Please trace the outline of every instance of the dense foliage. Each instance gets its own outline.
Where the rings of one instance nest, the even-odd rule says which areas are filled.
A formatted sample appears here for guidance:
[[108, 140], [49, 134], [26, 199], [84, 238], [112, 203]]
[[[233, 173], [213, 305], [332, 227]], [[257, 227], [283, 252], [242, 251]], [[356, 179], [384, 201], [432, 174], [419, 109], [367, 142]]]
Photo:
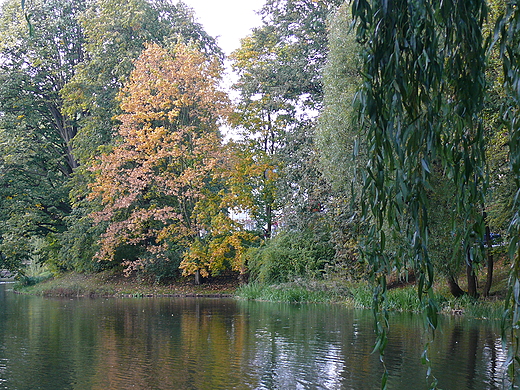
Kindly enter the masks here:
[[[376, 287], [375, 300], [381, 352], [384, 348], [386, 292], [390, 277], [414, 276], [430, 328], [436, 328], [433, 283], [447, 283], [454, 295], [490, 295], [496, 249], [492, 249], [491, 233], [498, 233], [509, 242], [512, 265], [510, 311], [512, 324], [517, 324], [520, 304], [518, 191], [520, 176], [518, 122], [518, 5], [483, 0], [434, 2], [355, 0], [350, 5], [338, 0], [267, 0], [260, 11], [262, 22], [229, 58], [238, 78], [233, 88], [239, 94], [233, 106], [219, 86], [223, 60], [221, 50], [185, 4], [161, 0], [98, 1], [36, 0], [24, 4], [13, 0], [4, 3], [0, 17], [0, 266], [22, 273], [28, 263], [40, 261], [57, 273], [65, 270], [96, 271], [112, 266], [160, 279], [183, 275], [210, 276], [230, 269], [264, 282], [286, 282], [303, 277], [371, 277]], [[227, 121], [234, 138], [225, 145], [219, 129]], [[475, 277], [485, 269], [487, 284], [479, 290]]]
[[[29, 263], [40, 262], [56, 273], [68, 270], [96, 272], [110, 267], [158, 280], [195, 274], [195, 280], [230, 270], [262, 283], [286, 283], [302, 278], [372, 278], [379, 350], [383, 354], [387, 329], [386, 292], [391, 279], [416, 278], [418, 294], [429, 328], [435, 330], [437, 308], [432, 285], [446, 283], [453, 295], [486, 296], [492, 293], [493, 267], [502, 246], [491, 235], [509, 242], [510, 290], [507, 315], [516, 349], [520, 346], [520, 219], [518, 208], [520, 180], [519, 81], [520, 4], [487, 0], [410, 1], [352, 0], [267, 0], [260, 11], [262, 22], [229, 58], [237, 76], [234, 105], [220, 87], [224, 57], [214, 38], [208, 35], [185, 4], [161, 0], [57, 0], [24, 2], [9, 0], [1, 7], [0, 24], [0, 267], [23, 273]], [[232, 140], [226, 143], [219, 129], [232, 127]], [[476, 283], [478, 273], [488, 276], [482, 289]], [[513, 351], [507, 364], [515, 362]]]

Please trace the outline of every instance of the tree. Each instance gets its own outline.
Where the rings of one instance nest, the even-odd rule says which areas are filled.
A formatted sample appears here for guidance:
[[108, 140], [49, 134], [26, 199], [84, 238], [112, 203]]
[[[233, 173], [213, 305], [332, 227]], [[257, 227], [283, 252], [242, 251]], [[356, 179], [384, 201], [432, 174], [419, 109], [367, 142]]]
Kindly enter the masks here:
[[515, 366], [519, 359], [518, 350], [520, 343], [520, 336], [518, 328], [518, 319], [520, 315], [520, 293], [519, 289], [520, 283], [520, 221], [518, 189], [520, 188], [520, 131], [518, 117], [520, 102], [520, 58], [518, 46], [520, 35], [519, 25], [520, 19], [520, 11], [516, 2], [507, 3], [504, 11], [497, 20], [495, 31], [495, 41], [500, 42], [500, 59], [502, 60], [504, 84], [507, 98], [503, 110], [508, 133], [506, 137], [509, 148], [509, 165], [514, 185], [510, 192], [515, 194], [512, 204], [512, 216], [509, 228], [509, 254], [512, 260], [509, 284], [510, 289], [508, 298], [506, 303], [509, 310], [506, 312], [511, 331], [511, 340], [513, 344], [513, 351], [509, 356], [506, 363], [509, 367], [509, 374], [514, 377], [516, 371]]
[[176, 45], [171, 53], [152, 43], [139, 57], [128, 82], [120, 94], [122, 114], [117, 118], [122, 122], [117, 131], [121, 140], [108, 152], [100, 156], [94, 166], [96, 180], [92, 185], [90, 199], [100, 198], [103, 209], [93, 214], [94, 222], [107, 222], [107, 227], [102, 237], [97, 258], [109, 261], [123, 261], [128, 270], [145, 270], [155, 263], [178, 259], [174, 269], [181, 265], [185, 272], [206, 275], [212, 270], [219, 270], [225, 257], [232, 263], [233, 256], [240, 256], [239, 234], [234, 236], [233, 225], [219, 201], [219, 188], [217, 171], [222, 151], [218, 127], [219, 120], [227, 114], [227, 96], [218, 89], [221, 67], [217, 57], [209, 60], [198, 49], [182, 44]]
[[323, 106], [316, 129], [315, 138], [316, 147], [319, 152], [319, 168], [330, 188], [327, 205], [329, 222], [332, 227], [333, 239], [336, 249], [336, 265], [338, 270], [343, 267], [349, 276], [359, 268], [358, 243], [363, 234], [363, 224], [360, 218], [359, 202], [354, 195], [361, 190], [361, 172], [366, 163], [364, 142], [361, 136], [362, 132], [356, 121], [356, 111], [354, 106], [355, 94], [361, 82], [359, 54], [360, 49], [356, 42], [355, 34], [350, 27], [352, 20], [349, 4], [344, 4], [329, 16], [329, 49], [326, 63], [323, 70], [323, 85], [324, 91]]
[[196, 44], [206, 56], [216, 55], [220, 57], [221, 53], [214, 39], [208, 35], [200, 24], [195, 21], [193, 11], [181, 2], [176, 4], [163, 0], [131, 0], [123, 3], [115, 1], [91, 1], [86, 10], [76, 16], [85, 34], [85, 58], [76, 68], [76, 73], [61, 91], [65, 104], [63, 111], [75, 120], [78, 127], [78, 133], [73, 140], [74, 155], [81, 163], [72, 178], [70, 196], [74, 210], [67, 220], [67, 230], [60, 237], [60, 249], [56, 256], [59, 263], [78, 269], [98, 269], [101, 264], [111, 264], [102, 262], [93, 263], [90, 254], [95, 251], [101, 226], [93, 225], [89, 215], [100, 207], [98, 203], [86, 199], [89, 192], [89, 185], [94, 180], [90, 169], [94, 159], [106, 145], [114, 142], [117, 137], [118, 116], [121, 114], [120, 103], [116, 98], [119, 91], [128, 79], [133, 66], [133, 62], [144, 49], [146, 42], [154, 42], [160, 45], [181, 42]]
[[83, 58], [83, 34], [74, 16], [85, 7], [85, 2], [77, 1], [54, 0], [32, 2], [27, 9], [34, 15], [32, 22], [37, 29], [30, 35], [18, 1], [9, 1], [3, 5], [0, 21], [0, 49], [2, 60], [0, 67], [0, 122], [1, 136], [0, 141], [1, 167], [0, 177], [2, 221], [1, 235], [3, 256], [1, 262], [14, 271], [23, 268], [22, 261], [30, 260], [34, 249], [34, 237], [44, 237], [61, 232], [64, 228], [64, 217], [71, 211], [65, 185], [77, 164], [72, 152], [72, 139], [77, 131], [75, 123], [62, 113], [63, 101], [59, 94], [60, 88], [73, 77], [75, 67]]
[[[271, 59], [263, 64], [269, 84], [276, 90], [270, 92], [284, 99], [311, 109], [320, 109], [323, 96], [323, 86], [321, 74], [325, 62], [328, 49], [327, 24], [327, 17], [344, 2], [336, 0], [315, 1], [311, 0], [267, 0], [260, 13], [263, 21], [263, 26], [253, 31], [252, 39], [265, 48], [265, 59]], [[261, 80], [259, 74], [257, 80]]]
[[86, 10], [78, 16], [86, 37], [85, 49], [86, 53], [85, 60], [77, 66], [75, 76], [66, 84], [61, 93], [65, 101], [64, 111], [78, 122], [79, 132], [74, 141], [75, 154], [80, 161], [86, 165], [95, 154], [97, 146], [108, 144], [112, 139], [111, 129], [118, 123], [114, 120], [120, 113], [118, 102], [115, 98], [119, 90], [126, 81], [133, 67], [133, 62], [143, 50], [145, 43], [153, 42], [160, 45], [175, 42], [195, 42], [207, 55], [221, 55], [215, 40], [206, 33], [201, 25], [194, 20], [193, 11], [180, 1], [175, 5], [166, 0], [131, 0], [123, 3], [113, 0], [92, 2]]
[[[485, 51], [482, 26], [486, 13], [485, 1], [461, 2], [410, 2], [405, 0], [397, 2], [374, 1], [370, 3], [360, 0], [353, 2], [352, 12], [357, 24], [357, 38], [362, 47], [363, 80], [359, 97], [360, 123], [368, 129], [364, 135], [368, 151], [366, 172], [362, 196], [362, 213], [372, 222], [362, 251], [370, 264], [373, 277], [377, 285], [375, 311], [378, 315], [379, 350], [383, 352], [386, 332], [383, 312], [387, 273], [391, 267], [404, 265], [399, 259], [411, 259], [411, 265], [417, 270], [419, 299], [423, 299], [430, 328], [436, 328], [436, 306], [431, 296], [434, 279], [433, 265], [429, 253], [429, 194], [434, 164], [439, 164], [453, 181], [456, 189], [456, 209], [460, 224], [456, 244], [462, 245], [471, 262], [478, 253], [474, 247], [475, 238], [484, 236], [482, 208], [486, 186], [483, 127], [480, 116], [485, 88]], [[390, 258], [385, 252], [386, 241], [385, 225], [393, 231], [404, 230], [408, 251]]]
[[326, 19], [329, 12], [339, 5], [339, 1], [284, 1], [267, 1], [262, 10], [263, 25], [253, 31], [252, 35], [242, 40], [242, 46], [232, 56], [234, 69], [239, 73], [239, 79], [235, 87], [240, 93], [234, 124], [242, 130], [243, 145], [253, 157], [270, 166], [270, 171], [263, 172], [264, 178], [273, 177], [269, 172], [276, 172], [276, 178], [271, 185], [264, 184], [258, 192], [264, 192], [261, 218], [257, 218], [260, 225], [264, 227], [266, 238], [270, 237], [275, 214], [283, 215], [283, 223], [287, 228], [306, 225], [297, 219], [303, 219], [312, 202], [317, 204], [322, 195], [319, 190], [320, 175], [315, 165], [316, 156], [313, 140], [315, 120], [315, 111], [321, 107], [322, 97], [321, 69], [325, 61], [327, 49]]

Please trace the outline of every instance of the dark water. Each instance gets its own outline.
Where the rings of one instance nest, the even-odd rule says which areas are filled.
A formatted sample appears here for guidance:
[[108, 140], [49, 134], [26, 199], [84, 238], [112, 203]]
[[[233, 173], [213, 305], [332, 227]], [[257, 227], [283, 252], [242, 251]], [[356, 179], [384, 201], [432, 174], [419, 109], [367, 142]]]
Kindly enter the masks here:
[[[377, 356], [371, 354], [374, 342], [372, 315], [369, 311], [348, 310], [339, 305], [295, 305], [215, 299], [53, 299], [18, 295], [5, 291], [5, 285], [0, 285], [0, 389], [19, 390], [46, 389], [212, 389], [376, 389], [380, 387], [381, 365]], [[434, 373], [442, 389], [500, 389], [504, 383], [502, 364], [505, 358], [497, 325], [486, 321], [470, 321], [458, 318], [443, 318], [442, 331], [437, 334], [431, 353]], [[426, 367], [421, 365], [420, 358], [425, 339], [420, 315], [394, 315], [391, 319], [391, 330], [386, 359], [391, 389], [427, 389]]]

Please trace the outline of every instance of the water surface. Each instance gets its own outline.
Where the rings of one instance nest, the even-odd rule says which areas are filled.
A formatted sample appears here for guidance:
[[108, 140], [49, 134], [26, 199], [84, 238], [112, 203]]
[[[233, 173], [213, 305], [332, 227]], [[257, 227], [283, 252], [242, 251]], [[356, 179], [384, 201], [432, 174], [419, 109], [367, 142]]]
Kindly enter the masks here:
[[[13, 294], [0, 284], [0, 390], [49, 389], [238, 389], [379, 389], [382, 368], [377, 355], [371, 354], [374, 343], [373, 319], [370, 311], [347, 309], [340, 305], [298, 305], [240, 301], [229, 299], [161, 298], [155, 299], [56, 299]], [[471, 321], [458, 317], [442, 318], [442, 331], [438, 332], [430, 352], [434, 373], [442, 389], [501, 389], [505, 382], [502, 364], [505, 359], [498, 326], [489, 321]], [[426, 367], [421, 364], [420, 357], [426, 339], [420, 315], [401, 314], [391, 316], [391, 332], [386, 354], [386, 363], [390, 373], [390, 389], [427, 389]]]

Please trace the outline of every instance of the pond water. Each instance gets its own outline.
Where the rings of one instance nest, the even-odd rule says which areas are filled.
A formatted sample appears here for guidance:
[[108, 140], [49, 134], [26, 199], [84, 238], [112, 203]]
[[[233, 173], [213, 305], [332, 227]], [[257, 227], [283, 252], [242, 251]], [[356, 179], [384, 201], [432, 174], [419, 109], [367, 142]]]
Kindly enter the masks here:
[[[16, 390], [49, 389], [209, 389], [379, 389], [382, 368], [377, 355], [371, 354], [374, 343], [373, 319], [370, 311], [345, 309], [342, 305], [288, 304], [240, 301], [229, 299], [166, 298], [124, 299], [56, 299], [19, 295], [6, 290], [6, 285], [0, 285], [0, 389]], [[502, 364], [505, 359], [498, 325], [488, 321], [472, 321], [457, 317], [442, 318], [442, 330], [437, 333], [430, 355], [433, 361], [433, 371], [442, 389], [500, 389], [507, 385]], [[386, 355], [386, 363], [390, 373], [389, 389], [427, 389], [426, 367], [421, 364], [420, 357], [425, 340], [421, 316], [407, 314], [391, 315], [391, 330]]]

